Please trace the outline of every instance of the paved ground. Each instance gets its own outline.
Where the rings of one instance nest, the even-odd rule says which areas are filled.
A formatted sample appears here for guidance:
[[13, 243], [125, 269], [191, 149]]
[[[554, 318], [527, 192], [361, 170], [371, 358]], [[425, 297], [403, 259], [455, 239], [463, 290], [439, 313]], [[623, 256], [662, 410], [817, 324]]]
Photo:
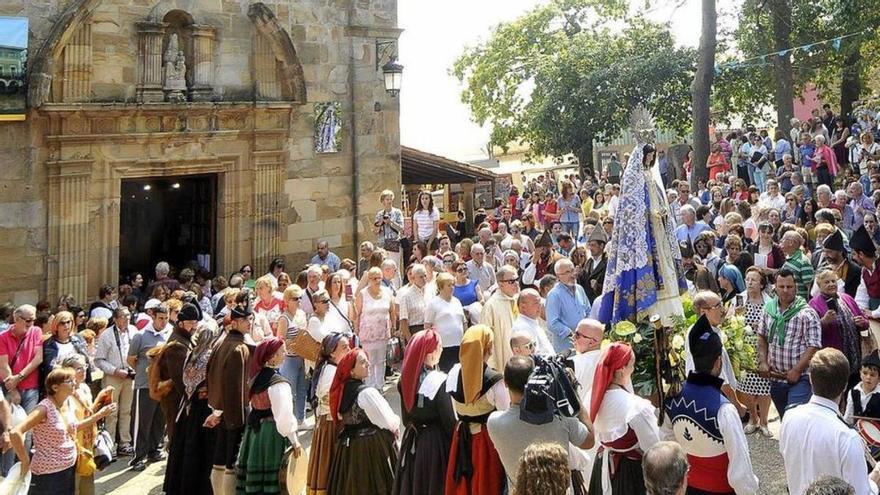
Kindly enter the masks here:
[[[96, 482], [96, 494], [128, 495], [152, 495], [161, 494], [166, 462], [149, 465], [146, 470], [140, 473], [134, 473], [128, 469], [127, 458], [123, 458], [102, 473]], [[785, 484], [784, 467], [778, 448], [779, 421], [771, 417], [770, 429], [774, 434], [774, 438], [768, 439], [756, 433], [748, 436], [753, 466], [761, 486], [759, 493], [776, 495], [786, 493]], [[399, 413], [399, 399], [395, 387], [387, 387], [386, 396], [395, 411]], [[311, 439], [311, 431], [301, 435], [301, 441], [306, 448], [309, 444]]]

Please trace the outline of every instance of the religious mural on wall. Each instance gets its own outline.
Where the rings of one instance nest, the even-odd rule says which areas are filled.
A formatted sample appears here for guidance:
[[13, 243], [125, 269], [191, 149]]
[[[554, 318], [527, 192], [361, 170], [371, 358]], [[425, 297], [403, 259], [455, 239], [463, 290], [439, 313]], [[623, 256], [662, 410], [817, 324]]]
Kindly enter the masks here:
[[342, 121], [340, 113], [340, 102], [321, 102], [315, 104], [315, 153], [332, 153], [341, 151], [341, 137]]
[[28, 19], [23, 17], [0, 17], [0, 121], [7, 121], [24, 120], [25, 116], [28, 27]]

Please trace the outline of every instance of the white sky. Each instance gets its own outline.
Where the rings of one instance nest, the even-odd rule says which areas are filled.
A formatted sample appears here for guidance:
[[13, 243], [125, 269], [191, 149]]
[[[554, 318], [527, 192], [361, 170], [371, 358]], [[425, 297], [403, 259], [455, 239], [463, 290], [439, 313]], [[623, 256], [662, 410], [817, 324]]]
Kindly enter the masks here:
[[[399, 26], [404, 29], [399, 42], [400, 62], [405, 66], [401, 94], [401, 140], [404, 145], [459, 160], [472, 160], [487, 157], [485, 150], [490, 131], [481, 128], [471, 121], [469, 108], [460, 100], [461, 85], [448, 72], [465, 47], [487, 39], [493, 27], [502, 22], [511, 20], [547, 0], [446, 0], [442, 2], [426, 2], [422, 0], [398, 0]], [[700, 19], [700, 0], [685, 0], [680, 8], [674, 9], [675, 0], [650, 0], [654, 6], [647, 17], [659, 22], [670, 22], [677, 44], [695, 47], [699, 42]], [[647, 0], [630, 0], [632, 6], [644, 6]], [[718, 4], [719, 9], [733, 0], [720, 0]]]

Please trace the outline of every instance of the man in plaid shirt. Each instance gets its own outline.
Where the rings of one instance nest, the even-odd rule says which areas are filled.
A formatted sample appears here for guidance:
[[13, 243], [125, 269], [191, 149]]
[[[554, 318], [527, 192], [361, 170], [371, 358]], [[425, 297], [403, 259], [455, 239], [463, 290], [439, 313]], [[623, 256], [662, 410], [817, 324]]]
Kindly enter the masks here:
[[817, 314], [798, 293], [795, 273], [784, 267], [777, 272], [776, 289], [777, 297], [767, 302], [764, 308], [764, 314], [758, 329], [758, 370], [761, 375], [771, 379], [771, 398], [781, 417], [789, 407], [809, 402], [812, 390], [807, 372], [810, 360], [815, 352], [821, 347], [821, 324]]
[[814, 270], [809, 259], [803, 254], [802, 248], [804, 241], [800, 234], [793, 230], [784, 233], [781, 243], [781, 248], [786, 257], [783, 267], [791, 271], [795, 277], [797, 292], [798, 295], [808, 301], [810, 297], [810, 292], [814, 277]]

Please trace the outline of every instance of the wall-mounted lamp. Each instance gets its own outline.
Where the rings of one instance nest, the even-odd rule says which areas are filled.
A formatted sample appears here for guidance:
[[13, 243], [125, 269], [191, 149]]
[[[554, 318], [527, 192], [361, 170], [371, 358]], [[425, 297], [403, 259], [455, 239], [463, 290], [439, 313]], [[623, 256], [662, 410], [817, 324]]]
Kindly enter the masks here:
[[384, 41], [376, 40], [375, 52], [376, 70], [381, 69], [383, 73], [385, 90], [392, 97], [396, 97], [399, 93], [401, 88], [403, 65], [397, 62], [397, 40], [392, 40]]

